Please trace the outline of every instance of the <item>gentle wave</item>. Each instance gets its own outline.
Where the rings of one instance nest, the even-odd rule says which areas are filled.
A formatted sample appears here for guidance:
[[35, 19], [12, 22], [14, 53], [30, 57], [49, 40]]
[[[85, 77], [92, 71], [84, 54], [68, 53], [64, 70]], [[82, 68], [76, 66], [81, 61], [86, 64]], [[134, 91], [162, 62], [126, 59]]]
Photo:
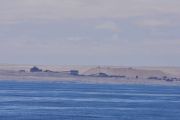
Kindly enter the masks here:
[[35, 94], [39, 93], [50, 94], [58, 94], [62, 93], [73, 94], [80, 94], [84, 95], [82, 94], [89, 95], [116, 95], [120, 96], [124, 95], [131, 96], [141, 96], [146, 97], [144, 96], [160, 97], [180, 97], [180, 94], [165, 94], [167, 93], [162, 94], [146, 93], [129, 93], [129, 91], [126, 93], [121, 93], [121, 91], [117, 93], [109, 92], [94, 92], [78, 91], [62, 91], [64, 90], [58, 91], [38, 91], [40, 92], [35, 91], [31, 91], [17, 90], [0, 90], [0, 94], [5, 94], [3, 93], [9, 94], [11, 93], [16, 94], [14, 93], [19, 94]]
[[61, 107], [47, 106], [49, 107], [43, 106], [34, 106], [22, 105], [20, 106], [2, 106], [0, 109], [0, 110], [4, 109], [5, 110], [12, 109], [10, 110], [15, 109], [27, 109], [25, 110], [30, 109], [41, 109], [46, 110], [44, 109], [48, 110], [46, 109], [51, 110], [51, 109], [54, 110], [54, 109], [61, 110], [66, 110], [77, 109], [82, 110], [80, 109], [85, 109], [94, 110], [92, 109], [101, 110], [157, 110], [154, 108], [131, 108], [123, 107], [125, 108], [121, 107], [123, 108], [115, 107]]
[[178, 102], [179, 104], [180, 100], [156, 100], [150, 99], [146, 100], [140, 99], [132, 100], [134, 99], [121, 99], [117, 98], [109, 99], [111, 98], [106, 99], [100, 98], [76, 98], [60, 97], [62, 98], [58, 97], [2, 97], [0, 100], [0, 102], [5, 102], [16, 101], [20, 102], [23, 101], [21, 102], [33, 101], [50, 102], [48, 101], [52, 102], [65, 101], [70, 101], [85, 102], [119, 102], [134, 103], [152, 103], [167, 102]]

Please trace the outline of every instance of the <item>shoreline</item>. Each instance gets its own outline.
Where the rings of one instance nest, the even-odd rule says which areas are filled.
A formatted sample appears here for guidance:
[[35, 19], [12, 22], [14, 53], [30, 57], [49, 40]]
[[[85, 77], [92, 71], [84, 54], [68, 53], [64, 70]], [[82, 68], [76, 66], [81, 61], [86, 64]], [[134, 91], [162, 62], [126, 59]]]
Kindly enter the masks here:
[[71, 83], [88, 84], [102, 84], [119, 85], [153, 85], [170, 86], [180, 86], [180, 81], [171, 81], [173, 82], [159, 80], [155, 80], [139, 79], [129, 79], [115, 78], [111, 78], [93, 77], [75, 77], [71, 76], [67, 77], [58, 77], [60, 78], [52, 77], [30, 77], [32, 78], [16, 77], [17, 78], [10, 76], [12, 77], [4, 78], [5, 79], [0, 78], [0, 83], [1, 81], [5, 81], [26, 82], [49, 82], [66, 83]]
[[[180, 73], [180, 69], [174, 68], [174, 70], [170, 70], [159, 68], [144, 68], [120, 67], [106, 66], [108, 67], [102, 66], [50, 66], [46, 66], [14, 65], [0, 65], [0, 81], [20, 81], [27, 82], [31, 81], [36, 82], [69, 82], [74, 83], [95, 84], [125, 84], [130, 85], [128, 84], [141, 85], [154, 85], [175, 86], [180, 86], [180, 76], [176, 73]], [[175, 74], [170, 74], [170, 73], [174, 73]]]

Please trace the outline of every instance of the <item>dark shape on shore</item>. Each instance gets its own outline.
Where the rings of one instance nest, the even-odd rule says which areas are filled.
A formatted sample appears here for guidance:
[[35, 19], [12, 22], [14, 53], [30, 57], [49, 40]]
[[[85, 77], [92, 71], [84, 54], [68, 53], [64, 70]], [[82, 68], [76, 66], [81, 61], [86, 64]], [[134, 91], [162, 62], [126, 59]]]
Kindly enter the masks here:
[[35, 66], [31, 68], [30, 71], [31, 72], [42, 72], [42, 69], [39, 69], [39, 68]]
[[90, 75], [88, 76], [99, 77], [111, 77], [105, 73], [100, 72], [100, 73]]
[[110, 76], [105, 73], [100, 73], [99, 72], [98, 77], [108, 77]]
[[43, 70], [43, 72], [50, 73], [61, 73], [57, 71], [54, 71], [46, 69], [47, 70]]
[[23, 73], [27, 71], [24, 70], [19, 70], [19, 72]]
[[89, 75], [87, 76], [96, 77], [106, 77], [113, 78], [111, 77], [120, 78], [126, 78], [126, 76], [124, 75], [109, 75], [105, 73], [100, 72], [98, 73]]
[[44, 70], [44, 72], [53, 72], [55, 71], [48, 70]]
[[126, 78], [126, 76], [122, 75], [112, 75], [108, 77], [113, 77], [122, 78]]
[[158, 77], [152, 76], [154, 77], [148, 77], [149, 80], [161, 80], [163, 79]]
[[180, 81], [180, 78], [172, 77], [163, 76], [162, 78], [160, 77], [150, 77], [147, 79], [154, 80], [164, 80], [169, 82], [176, 81]]
[[70, 70], [70, 74], [73, 75], [77, 76], [78, 74], [79, 76], [79, 71], [77, 70]]

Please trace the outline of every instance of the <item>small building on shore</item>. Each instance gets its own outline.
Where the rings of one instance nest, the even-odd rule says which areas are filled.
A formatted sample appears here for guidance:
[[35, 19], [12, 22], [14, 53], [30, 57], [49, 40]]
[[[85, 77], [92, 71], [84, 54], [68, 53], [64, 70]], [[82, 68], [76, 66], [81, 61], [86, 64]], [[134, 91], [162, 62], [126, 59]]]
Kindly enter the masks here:
[[30, 71], [31, 72], [42, 72], [42, 69], [39, 69], [39, 68], [35, 66], [31, 68]]
[[70, 74], [73, 75], [77, 75], [75, 76], [79, 75], [79, 71], [77, 70], [70, 70]]

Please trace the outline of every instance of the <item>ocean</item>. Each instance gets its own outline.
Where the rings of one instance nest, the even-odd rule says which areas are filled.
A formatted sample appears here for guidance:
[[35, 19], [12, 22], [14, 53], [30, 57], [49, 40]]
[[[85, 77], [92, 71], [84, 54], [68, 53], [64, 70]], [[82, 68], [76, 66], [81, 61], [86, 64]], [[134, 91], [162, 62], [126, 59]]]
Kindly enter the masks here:
[[0, 81], [0, 120], [180, 120], [180, 87], [176, 86], [167, 86], [135, 85], [119, 85], [97, 84], [85, 84], [71, 83], [49, 82], [27, 82], [5, 81]]

